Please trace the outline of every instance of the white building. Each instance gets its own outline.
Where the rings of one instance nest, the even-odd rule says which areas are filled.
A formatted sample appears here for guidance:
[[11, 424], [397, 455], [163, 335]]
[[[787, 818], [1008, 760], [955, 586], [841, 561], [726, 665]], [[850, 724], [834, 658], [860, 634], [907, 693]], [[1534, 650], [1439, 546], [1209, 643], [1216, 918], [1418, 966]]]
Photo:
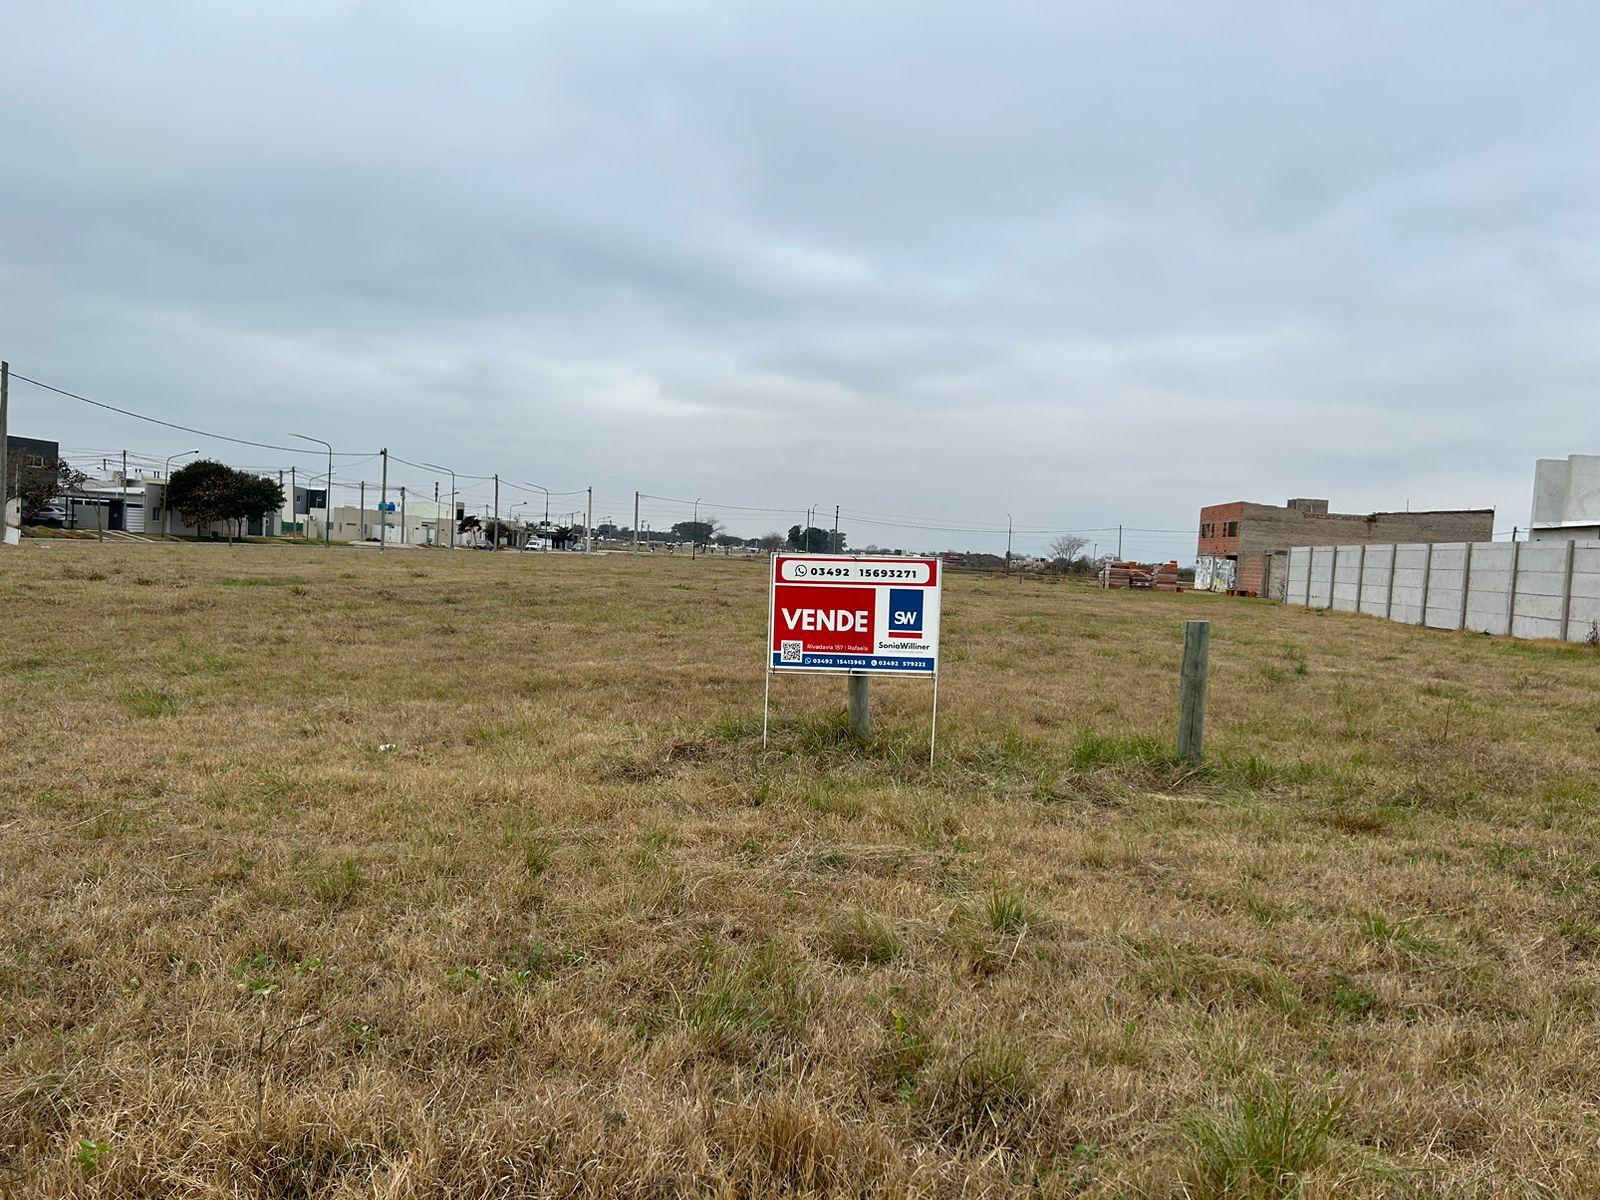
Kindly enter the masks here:
[[[461, 505], [456, 506], [456, 517], [452, 520], [450, 502], [407, 497], [403, 507], [399, 498], [392, 499], [393, 511], [380, 511], [380, 502], [369, 493], [366, 505], [335, 505], [330, 532], [333, 540], [357, 542], [385, 540], [389, 543], [419, 546], [449, 546], [451, 539], [451, 529], [460, 520]], [[327, 514], [323, 508], [311, 508], [308, 522], [308, 535], [312, 540], [321, 539]], [[458, 535], [456, 544], [464, 544], [464, 539]]]
[[1600, 541], [1600, 455], [1572, 454], [1566, 460], [1540, 459], [1536, 465], [1532, 518], [1529, 535], [1529, 541]]

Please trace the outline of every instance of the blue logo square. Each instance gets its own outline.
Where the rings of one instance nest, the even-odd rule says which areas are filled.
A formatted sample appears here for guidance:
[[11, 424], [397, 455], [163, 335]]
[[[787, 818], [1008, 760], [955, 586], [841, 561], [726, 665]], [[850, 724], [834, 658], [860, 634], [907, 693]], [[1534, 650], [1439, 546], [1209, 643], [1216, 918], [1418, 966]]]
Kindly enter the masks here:
[[924, 590], [919, 588], [896, 589], [889, 590], [890, 608], [888, 629], [891, 636], [898, 634], [921, 634], [923, 626], [923, 614]]

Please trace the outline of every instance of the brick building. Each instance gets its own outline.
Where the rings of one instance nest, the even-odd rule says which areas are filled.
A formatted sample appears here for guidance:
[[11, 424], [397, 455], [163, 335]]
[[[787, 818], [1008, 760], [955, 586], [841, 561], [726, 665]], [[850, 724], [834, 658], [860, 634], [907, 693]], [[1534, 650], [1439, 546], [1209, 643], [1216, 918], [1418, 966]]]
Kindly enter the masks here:
[[1280, 507], [1241, 501], [1203, 507], [1200, 512], [1195, 588], [1258, 595], [1273, 595], [1273, 554], [1298, 546], [1350, 545], [1364, 543], [1425, 543], [1493, 540], [1494, 509], [1410, 511], [1361, 514], [1329, 513], [1327, 499], [1295, 498]]

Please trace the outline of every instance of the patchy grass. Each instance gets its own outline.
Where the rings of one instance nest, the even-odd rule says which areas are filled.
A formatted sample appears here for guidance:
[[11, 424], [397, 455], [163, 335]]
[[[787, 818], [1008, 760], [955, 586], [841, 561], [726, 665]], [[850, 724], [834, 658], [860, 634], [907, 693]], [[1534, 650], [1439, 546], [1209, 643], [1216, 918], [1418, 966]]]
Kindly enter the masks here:
[[[26, 542], [0, 581], [0, 1192], [21, 1197], [576, 1196], [1214, 1197], [1600, 1194], [1592, 1122], [1600, 916], [1600, 657], [1582, 647], [1559, 650], [1205, 596], [1107, 592], [1069, 582], [952, 576], [947, 587], [938, 762], [927, 769], [928, 690], [912, 680], [874, 683], [872, 740], [851, 741], [839, 679], [775, 680], [770, 746], [761, 748], [763, 565], [715, 559], [363, 553], [298, 546], [58, 541]], [[1196, 770], [1172, 753], [1182, 620], [1213, 620], [1207, 762]]]

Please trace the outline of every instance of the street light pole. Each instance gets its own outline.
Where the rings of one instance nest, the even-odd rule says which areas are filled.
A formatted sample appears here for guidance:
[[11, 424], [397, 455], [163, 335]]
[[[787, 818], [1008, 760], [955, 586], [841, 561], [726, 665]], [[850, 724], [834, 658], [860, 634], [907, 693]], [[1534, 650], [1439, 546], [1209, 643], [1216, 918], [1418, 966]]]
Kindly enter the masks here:
[[328, 456], [328, 466], [326, 484], [324, 515], [324, 537], [325, 547], [331, 546], [332, 482], [333, 462], [334, 453], [331, 444], [319, 438], [296, 434], [291, 434], [295, 438], [320, 444], [327, 448]]
[[444, 472], [450, 475], [451, 481], [450, 526], [450, 540], [449, 545], [451, 550], [456, 549], [456, 476], [454, 471], [446, 467], [435, 464], [422, 463], [425, 468]]
[[691, 528], [691, 559], [694, 560], [697, 555], [698, 531], [698, 505], [701, 499], [697, 498], [694, 503], [693, 518]]
[[1011, 568], [1012, 556], [1012, 515], [1007, 512], [1008, 526], [1008, 535], [1005, 568], [1008, 574]]
[[170, 535], [170, 515], [171, 509], [169, 501], [171, 473], [171, 463], [178, 458], [200, 453], [200, 448], [188, 450], [166, 457], [163, 481], [163, 535]]

